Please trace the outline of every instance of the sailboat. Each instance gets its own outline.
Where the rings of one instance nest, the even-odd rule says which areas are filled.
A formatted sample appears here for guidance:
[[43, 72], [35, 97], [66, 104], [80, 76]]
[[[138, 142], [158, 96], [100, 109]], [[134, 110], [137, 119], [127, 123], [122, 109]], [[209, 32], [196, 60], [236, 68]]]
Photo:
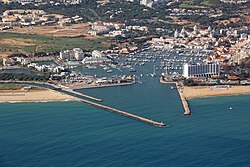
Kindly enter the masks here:
[[153, 73], [149, 74], [153, 77], [157, 76], [156, 75], [155, 66], [154, 64]]

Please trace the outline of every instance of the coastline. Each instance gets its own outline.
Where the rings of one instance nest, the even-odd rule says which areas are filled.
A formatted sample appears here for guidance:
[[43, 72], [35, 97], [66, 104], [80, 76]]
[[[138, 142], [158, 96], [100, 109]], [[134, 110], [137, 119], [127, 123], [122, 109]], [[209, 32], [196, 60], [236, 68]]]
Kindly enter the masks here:
[[190, 110], [188, 101], [191, 99], [203, 98], [210, 97], [229, 96], [243, 95], [250, 94], [250, 85], [228, 86], [223, 87], [209, 86], [178, 86], [177, 82], [172, 82], [164, 81], [161, 79], [160, 78], [160, 83], [163, 84], [175, 84], [184, 110], [184, 115], [191, 115], [191, 110]]
[[22, 102], [47, 102], [66, 101], [77, 101], [78, 99], [76, 98], [62, 93], [47, 89], [41, 89], [39, 90], [31, 90], [27, 91], [21, 90], [0, 90], [0, 103], [4, 103], [9, 102], [7, 103]]
[[213, 97], [222, 96], [230, 96], [239, 95], [250, 94], [250, 85], [246, 86], [233, 86], [227, 89], [224, 89], [216, 88], [212, 86], [196, 86], [190, 87], [184, 86], [182, 89], [184, 95], [187, 100], [197, 98]]

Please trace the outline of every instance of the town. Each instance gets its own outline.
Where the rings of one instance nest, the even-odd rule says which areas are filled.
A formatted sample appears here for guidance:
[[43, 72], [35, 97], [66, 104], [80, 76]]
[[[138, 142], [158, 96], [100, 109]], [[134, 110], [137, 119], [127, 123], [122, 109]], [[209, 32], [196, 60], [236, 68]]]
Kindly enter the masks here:
[[[170, 81], [181, 81], [185, 84], [190, 85], [217, 85], [226, 84], [241, 85], [250, 84], [249, 68], [250, 46], [250, 35], [248, 35], [248, 29], [224, 29], [216, 30], [209, 27], [205, 29], [201, 29], [195, 25], [191, 31], [187, 30], [183, 27], [180, 31], [176, 30], [172, 36], [164, 36], [147, 41], [147, 48], [132, 48], [119, 50], [113, 49], [98, 51], [99, 50], [85, 51], [80, 48], [75, 48], [71, 50], [65, 50], [61, 51], [57, 54], [47, 53], [28, 55], [23, 54], [17, 55], [14, 54], [2, 59], [2, 70], [25, 68], [28, 70], [34, 70], [40, 73], [46, 73], [50, 74], [50, 82], [67, 85], [77, 82], [84, 82], [85, 86], [89, 84], [95, 84], [92, 86], [115, 84], [120, 85], [121, 82], [131, 83], [136, 81], [139, 82], [139, 76], [135, 77], [133, 73], [138, 68], [147, 64], [157, 62], [160, 64], [155, 64], [153, 70], [162, 70], [162, 79], [171, 77]], [[112, 74], [115, 70], [125, 74], [130, 74], [132, 78], [127, 76], [127, 79], [116, 77], [115, 81], [109, 81], [106, 77], [99, 79], [94, 76], [83, 76], [76, 73], [75, 69], [83, 68], [90, 69], [97, 69], [97, 67], [108, 73]], [[97, 28], [97, 23], [94, 23], [91, 31], [101, 29], [104, 27], [110, 27], [113, 23], [98, 24], [98, 29]], [[175, 53], [175, 57], [162, 56], [159, 54], [164, 53]], [[151, 53], [146, 50], [154, 50], [159, 56]], [[144, 54], [145, 51], [149, 53], [150, 54]]]
[[[250, 85], [250, 29], [246, 24], [239, 24], [237, 17], [228, 18], [236, 21], [230, 28], [225, 21], [225, 12], [223, 7], [217, 8], [190, 7], [188, 3], [183, 4], [178, 1], [152, 1], [142, 0], [121, 2], [127, 5], [137, 4], [143, 12], [151, 12], [161, 5], [169, 6], [162, 14], [166, 14], [165, 18], [177, 25], [172, 29], [161, 27], [153, 27], [147, 24], [135, 24], [126, 20], [122, 21], [113, 18], [123, 12], [123, 9], [106, 11], [110, 21], [95, 20], [86, 22], [86, 18], [81, 15], [56, 14], [39, 9], [15, 9], [3, 11], [1, 18], [1, 33], [7, 37], [11, 37], [19, 49], [8, 48], [11, 43], [10, 38], [3, 38], [1, 47], [2, 53], [0, 61], [1, 62], [0, 81], [37, 81], [52, 84], [57, 88], [72, 90], [77, 90], [91, 88], [98, 88], [114, 86], [128, 86], [134, 84], [142, 84], [150, 78], [158, 78], [161, 84], [175, 83], [177, 87], [190, 86], [216, 86], [209, 89], [227, 89], [237, 85]], [[206, 17], [214, 20], [214, 24], [201, 25], [206, 22], [194, 22], [188, 17]], [[85, 2], [77, 1], [67, 1], [64, 5], [72, 4], [79, 5]], [[97, 3], [105, 6], [116, 2], [103, 1]], [[184, 96], [179, 90], [184, 106], [188, 106]], [[237, 5], [246, 5], [248, 1], [241, 1]], [[247, 22], [247, 13], [243, 11], [242, 15]], [[104, 43], [109, 46], [96, 48], [97, 44], [104, 46]], [[223, 1], [223, 6], [233, 3]], [[52, 49], [45, 49], [39, 50], [45, 46]], [[43, 2], [36, 4], [43, 7]], [[63, 2], [59, 2], [56, 6], [60, 6]], [[37, 43], [34, 48], [33, 40]], [[18, 2], [25, 6], [25, 2]], [[30, 50], [31, 45], [35, 50]], [[31, 0], [28, 4], [34, 4]], [[80, 43], [79, 39], [86, 43]], [[53, 45], [58, 42], [61, 45]], [[191, 112], [187, 109], [187, 115]], [[31, 40], [27, 41], [30, 36]]]
[[48, 0], [0, 0], [0, 145], [0, 166], [17, 167], [128, 167], [206, 167], [249, 166], [250, 124], [250, 0]]

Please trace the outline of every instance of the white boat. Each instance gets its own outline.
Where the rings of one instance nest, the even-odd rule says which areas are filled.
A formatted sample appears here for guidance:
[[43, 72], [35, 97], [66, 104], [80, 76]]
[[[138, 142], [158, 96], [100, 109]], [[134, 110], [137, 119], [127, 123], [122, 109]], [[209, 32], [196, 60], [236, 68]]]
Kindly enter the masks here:
[[149, 74], [152, 76], [150, 77], [155, 77], [156, 75], [155, 66], [154, 64], [153, 73]]

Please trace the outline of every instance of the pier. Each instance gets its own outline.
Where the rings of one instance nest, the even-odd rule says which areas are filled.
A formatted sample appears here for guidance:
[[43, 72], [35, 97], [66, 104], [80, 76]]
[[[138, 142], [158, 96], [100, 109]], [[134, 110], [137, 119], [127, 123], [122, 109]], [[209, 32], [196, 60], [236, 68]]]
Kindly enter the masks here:
[[159, 122], [154, 121], [143, 117], [132, 114], [124, 111], [120, 110], [110, 107], [96, 103], [86, 100], [83, 100], [82, 98], [81, 102], [91, 105], [95, 107], [109, 111], [120, 115], [134, 119], [144, 123], [159, 127], [165, 127], [166, 125], [165, 123]]
[[80, 93], [81, 92], [77, 92], [75, 91], [70, 89], [62, 88], [62, 90], [68, 92], [81, 96], [95, 101], [101, 102], [104, 100], [97, 98], [84, 94]]
[[160, 78], [160, 83], [165, 84], [175, 84], [179, 95], [180, 97], [181, 102], [184, 110], [184, 113], [182, 114], [187, 115], [191, 115], [191, 111], [189, 105], [189, 104], [184, 95], [182, 92], [181, 88], [182, 87], [178, 86], [177, 82], [169, 81], [165, 81], [161, 79], [163, 78]]
[[96, 103], [85, 99], [83, 98], [86, 98], [100, 102], [103, 100], [101, 99], [95, 98], [91, 96], [85, 95], [83, 94], [72, 90], [48, 83], [35, 82], [21, 81], [0, 81], [0, 83], [11, 83], [18, 84], [16, 83], [23, 84], [28, 84], [45, 88], [41, 85], [47, 86], [51, 86], [50, 87], [46, 89], [51, 89], [60, 92], [76, 97], [79, 101], [101, 109], [109, 111], [113, 113], [119, 114], [119, 115], [127, 117], [144, 123], [158, 127], [165, 127], [167, 124], [160, 122], [155, 121], [133, 114], [117, 109], [107, 106]]
[[191, 115], [191, 110], [190, 110], [188, 102], [185, 97], [183, 93], [182, 92], [181, 88], [177, 88], [177, 90], [179, 94], [183, 107], [184, 111], [184, 115]]

